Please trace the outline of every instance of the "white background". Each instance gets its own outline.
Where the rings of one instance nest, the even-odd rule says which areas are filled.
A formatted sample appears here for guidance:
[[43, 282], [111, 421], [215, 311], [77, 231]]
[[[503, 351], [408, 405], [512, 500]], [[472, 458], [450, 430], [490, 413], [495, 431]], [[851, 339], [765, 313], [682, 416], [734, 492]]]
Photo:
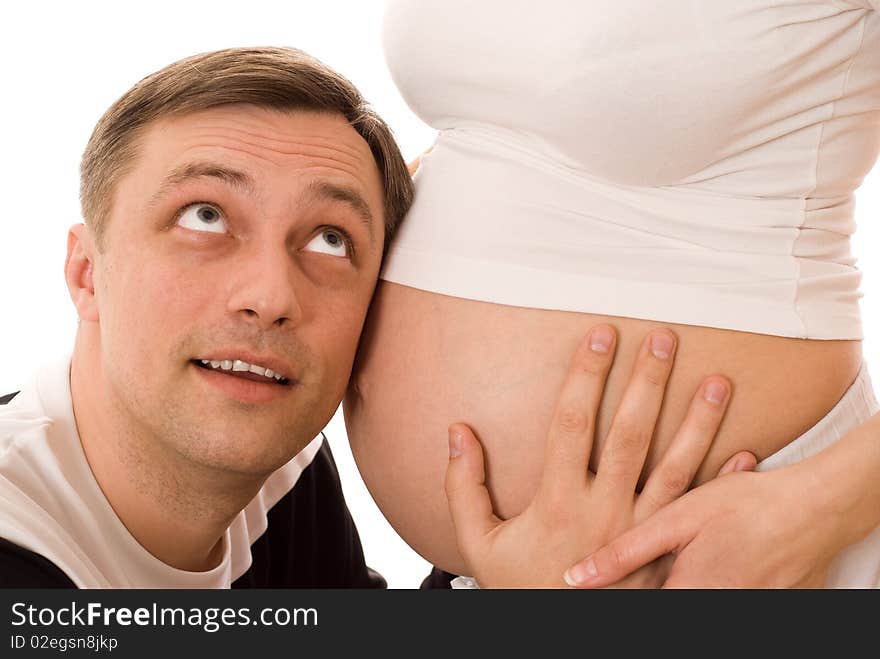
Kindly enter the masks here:
[[[78, 162], [94, 124], [106, 108], [137, 80], [171, 62], [194, 53], [231, 46], [284, 45], [301, 47], [344, 74], [358, 86], [393, 129], [406, 159], [411, 160], [433, 141], [433, 132], [407, 109], [385, 69], [380, 37], [382, 2], [349, 0], [169, 2], [156, 0], [149, 2], [8, 3], [0, 14], [0, 68], [3, 84], [0, 105], [2, 208], [0, 239], [0, 394], [15, 390], [35, 365], [70, 348], [77, 320], [63, 280], [66, 232], [69, 225], [81, 221], [78, 200]], [[349, 506], [360, 531], [368, 563], [383, 574], [391, 587], [416, 588], [430, 567], [392, 531], [371, 500], [352, 461], [339, 412], [326, 430], [339, 466]], [[880, 375], [880, 264], [876, 258], [880, 244], [880, 169], [878, 165], [857, 193], [857, 232], [853, 246], [864, 274], [862, 307], [865, 323], [865, 355], [873, 372]]]

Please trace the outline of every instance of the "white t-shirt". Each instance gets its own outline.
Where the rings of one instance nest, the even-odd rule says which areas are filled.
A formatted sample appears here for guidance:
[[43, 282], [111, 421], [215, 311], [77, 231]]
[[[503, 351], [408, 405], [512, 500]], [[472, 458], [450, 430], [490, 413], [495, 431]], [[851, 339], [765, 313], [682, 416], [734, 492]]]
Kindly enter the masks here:
[[[252, 501], [237, 515], [223, 537], [223, 559], [216, 568], [202, 573], [177, 570], [154, 557], [139, 544], [116, 515], [93, 476], [81, 446], [73, 415], [69, 379], [70, 359], [66, 358], [45, 368], [6, 405], [0, 406], [0, 538], [50, 561], [80, 588], [136, 587], [141, 588], [226, 588], [253, 568], [252, 547], [267, 531], [269, 509], [285, 507], [275, 524], [286, 527], [272, 539], [275, 565], [304, 556], [288, 539], [301, 536], [311, 571], [319, 571], [315, 555], [323, 557], [332, 576], [322, 584], [318, 575], [303, 574], [307, 585], [383, 585], [379, 577], [365, 568], [358, 536], [350, 519], [323, 435], [317, 437], [289, 462], [272, 474]], [[262, 575], [258, 585], [284, 587], [298, 584], [276, 582], [294, 578]], [[309, 474], [307, 491], [299, 493], [295, 487], [313, 462], [318, 462]], [[328, 536], [322, 547], [319, 543], [321, 533]], [[316, 531], [317, 524], [332, 531]]]

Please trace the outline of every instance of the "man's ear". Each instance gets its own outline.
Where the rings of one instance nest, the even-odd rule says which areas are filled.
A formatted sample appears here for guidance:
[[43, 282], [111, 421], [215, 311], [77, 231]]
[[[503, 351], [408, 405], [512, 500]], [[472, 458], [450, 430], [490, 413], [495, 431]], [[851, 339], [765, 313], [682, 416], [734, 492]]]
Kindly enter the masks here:
[[94, 266], [97, 251], [93, 235], [89, 227], [81, 223], [71, 227], [68, 234], [67, 247], [67, 254], [65, 264], [65, 277], [70, 295], [81, 321], [90, 321], [97, 322], [99, 318], [95, 295], [94, 280]]

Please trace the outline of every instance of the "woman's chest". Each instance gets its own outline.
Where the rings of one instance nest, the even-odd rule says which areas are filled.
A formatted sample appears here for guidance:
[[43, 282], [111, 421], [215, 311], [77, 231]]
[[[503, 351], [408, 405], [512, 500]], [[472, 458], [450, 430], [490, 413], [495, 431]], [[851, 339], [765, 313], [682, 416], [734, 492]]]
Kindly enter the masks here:
[[[670, 0], [653, 4], [642, 0], [526, 1], [394, 0], [387, 7], [384, 40], [389, 67], [406, 100], [420, 117], [441, 130], [465, 121], [493, 124], [537, 135], [592, 173], [613, 180], [652, 183], [675, 182], [730, 152], [731, 140], [816, 108], [839, 94], [851, 60], [863, 45], [865, 12], [831, 0], [734, 0], [720, 1]], [[633, 151], [652, 154], [645, 173], [631, 157]]]

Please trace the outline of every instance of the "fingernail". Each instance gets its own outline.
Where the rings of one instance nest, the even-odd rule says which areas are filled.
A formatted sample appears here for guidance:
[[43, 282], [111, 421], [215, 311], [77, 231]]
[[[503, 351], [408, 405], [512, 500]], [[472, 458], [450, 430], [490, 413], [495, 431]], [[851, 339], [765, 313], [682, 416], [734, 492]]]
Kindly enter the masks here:
[[451, 460], [458, 457], [462, 454], [462, 434], [456, 429], [449, 429], [449, 456]]
[[740, 456], [735, 462], [734, 467], [734, 471], [747, 471], [752, 469], [754, 464], [752, 459], [746, 456]]
[[566, 583], [570, 586], [574, 587], [585, 583], [595, 578], [598, 574], [594, 561], [590, 558], [568, 569], [563, 576]]
[[674, 346], [674, 342], [671, 336], [664, 332], [660, 332], [652, 335], [651, 342], [651, 351], [656, 358], [663, 360], [668, 359], [672, 352]]
[[613, 334], [610, 328], [606, 326], [600, 326], [592, 329], [590, 337], [590, 344], [591, 350], [597, 353], [608, 353], [613, 341]]
[[711, 403], [720, 405], [724, 402], [727, 396], [727, 388], [724, 384], [714, 381], [707, 384], [704, 391], [704, 399]]

